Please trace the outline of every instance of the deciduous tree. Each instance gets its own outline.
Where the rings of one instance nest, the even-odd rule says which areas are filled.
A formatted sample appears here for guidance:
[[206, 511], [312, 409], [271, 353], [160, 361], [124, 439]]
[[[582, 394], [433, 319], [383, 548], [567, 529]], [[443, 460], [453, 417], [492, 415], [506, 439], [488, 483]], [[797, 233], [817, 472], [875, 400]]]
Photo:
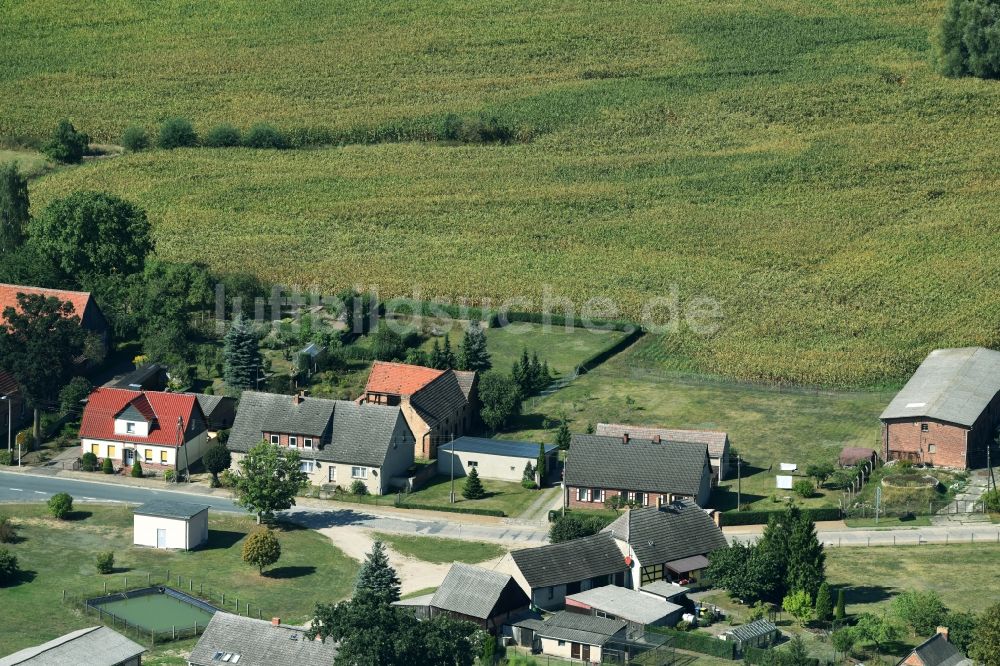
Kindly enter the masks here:
[[308, 482], [308, 476], [300, 470], [299, 454], [295, 451], [281, 449], [266, 442], [261, 442], [250, 450], [240, 461], [240, 472], [234, 476], [234, 487], [237, 503], [255, 515], [259, 524], [263, 518], [271, 518], [276, 511], [285, 510], [295, 505], [295, 496]]
[[218, 474], [227, 469], [231, 466], [232, 460], [231, 453], [224, 444], [216, 442], [208, 447], [204, 454], [202, 459], [206, 469], [212, 476], [212, 486], [216, 488], [219, 484]]
[[29, 196], [26, 178], [20, 174], [15, 162], [0, 164], [0, 254], [5, 260], [24, 242], [26, 229], [29, 219]]
[[994, 604], [988, 608], [979, 616], [968, 650], [968, 656], [983, 666], [1000, 666], [1000, 604]]
[[68, 119], [63, 119], [59, 122], [50, 139], [42, 148], [42, 152], [52, 159], [62, 163], [75, 164], [80, 163], [89, 145], [90, 140], [88, 135], [77, 130]]
[[521, 404], [521, 395], [518, 387], [511, 378], [499, 372], [492, 371], [484, 374], [479, 383], [480, 416], [484, 424], [492, 431], [498, 431], [506, 425], [509, 419], [520, 412]]
[[808, 592], [804, 590], [796, 590], [787, 595], [782, 602], [782, 608], [796, 618], [800, 626], [804, 625], [814, 617], [814, 611], [812, 599]]
[[923, 591], [917, 590], [908, 590], [896, 596], [893, 600], [891, 606], [893, 614], [909, 626], [915, 634], [924, 636], [932, 634], [938, 626], [940, 626], [946, 614], [947, 610], [938, 593], [932, 590]]
[[261, 575], [264, 568], [273, 565], [279, 560], [281, 553], [280, 543], [273, 530], [265, 527], [254, 529], [246, 538], [242, 550], [242, 561], [257, 567]]
[[937, 37], [937, 62], [939, 70], [948, 77], [973, 76], [985, 79], [1000, 79], [1000, 0], [949, 0]]

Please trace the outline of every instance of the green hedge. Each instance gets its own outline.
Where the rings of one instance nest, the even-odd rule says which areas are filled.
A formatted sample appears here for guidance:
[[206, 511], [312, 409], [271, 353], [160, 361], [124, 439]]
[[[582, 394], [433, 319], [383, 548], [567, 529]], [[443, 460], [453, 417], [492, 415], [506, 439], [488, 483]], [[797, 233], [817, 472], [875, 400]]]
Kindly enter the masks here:
[[665, 627], [647, 627], [651, 630], [671, 637], [670, 645], [674, 648], [697, 652], [713, 656], [732, 660], [736, 658], [736, 647], [735, 643], [723, 640], [707, 634], [694, 632], [684, 632]]
[[[767, 524], [771, 516], [778, 516], [783, 514], [784, 510], [758, 510], [756, 511], [736, 511], [722, 513], [720, 517], [721, 527], [729, 526]], [[820, 507], [816, 508], [805, 508], [801, 510], [803, 515], [810, 518], [814, 521], [828, 521], [839, 520], [843, 517], [839, 507]]]
[[597, 352], [586, 359], [577, 366], [576, 371], [581, 374], [585, 373], [600, 365], [619, 352], [630, 346], [640, 338], [644, 333], [641, 329], [635, 328], [623, 338], [615, 343]]
[[581, 318], [576, 316], [570, 317], [553, 313], [546, 315], [540, 312], [518, 312], [512, 311], [505, 313], [502, 321], [498, 313], [491, 314], [490, 321], [490, 327], [501, 327], [508, 324], [517, 322], [541, 324], [546, 323], [556, 326], [569, 326], [581, 328], [591, 327], [608, 330], [612, 330], [631, 333], [641, 328], [635, 323], [622, 320], [612, 320], [592, 319], [585, 323]]
[[[765, 666], [782, 666], [785, 662], [786, 653], [773, 649], [768, 649], [749, 646], [743, 650], [744, 663]], [[818, 658], [810, 657], [807, 661], [807, 666], [819, 666], [820, 662]], [[795, 662], [797, 666], [799, 662]]]
[[501, 517], [506, 517], [505, 511], [498, 509], [477, 508], [469, 507], [454, 507], [447, 505], [436, 505], [412, 503], [403, 501], [396, 504], [399, 508], [410, 509], [435, 511]]

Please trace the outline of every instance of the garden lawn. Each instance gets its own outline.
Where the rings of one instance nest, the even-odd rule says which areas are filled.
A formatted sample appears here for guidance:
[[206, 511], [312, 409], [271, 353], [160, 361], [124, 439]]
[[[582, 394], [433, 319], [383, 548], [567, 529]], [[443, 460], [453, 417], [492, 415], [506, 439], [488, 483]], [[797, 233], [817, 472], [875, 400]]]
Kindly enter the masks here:
[[[105, 580], [110, 590], [121, 589], [127, 576], [131, 588], [148, 576], [162, 584], [168, 571], [175, 586], [177, 575], [182, 577], [181, 589], [188, 591], [188, 579], [193, 580], [195, 595], [204, 584], [207, 600], [219, 607], [218, 593], [225, 592], [227, 607], [239, 596], [241, 607], [249, 601], [254, 617], [259, 609], [264, 617], [280, 617], [288, 623], [305, 623], [317, 602], [333, 602], [347, 597], [352, 588], [358, 564], [341, 553], [326, 538], [310, 530], [288, 525], [278, 526], [283, 557], [261, 577], [254, 568], [241, 561], [242, 538], [255, 526], [251, 518], [216, 514], [210, 516], [209, 546], [193, 552], [175, 552], [132, 547], [132, 509], [122, 506], [76, 505], [72, 520], [57, 521], [49, 517], [43, 504], [0, 505], [0, 512], [17, 518], [20, 542], [9, 546], [18, 558], [22, 569], [28, 573], [22, 582], [0, 589], [0, 606], [19, 610], [8, 614], [0, 638], [0, 653], [6, 654], [94, 623], [70, 606], [61, 604], [62, 591], [78, 596], [100, 596]], [[95, 572], [95, 554], [107, 550], [115, 552], [115, 573], [103, 577]]]
[[[507, 517], [516, 517], [527, 509], [538, 497], [538, 490], [527, 489], [516, 483], [480, 478], [486, 492], [486, 497], [476, 500], [470, 500], [463, 497], [461, 493], [466, 478], [456, 478], [454, 484], [456, 496], [455, 508], [501, 509]], [[441, 506], [448, 506], [451, 485], [449, 476], [437, 476], [421, 489], [406, 496], [406, 502], [418, 505], [423, 504]]]
[[492, 328], [486, 331], [489, 350], [494, 367], [508, 373], [514, 362], [519, 360], [524, 348], [531, 354], [537, 352], [540, 361], [547, 361], [554, 376], [571, 374], [580, 363], [622, 339], [625, 333], [617, 331], [589, 330], [584, 328], [524, 323], [513, 323], [502, 328]]
[[[615, 422], [678, 428], [728, 431], [733, 449], [743, 457], [742, 501], [756, 509], [780, 508], [772, 500], [772, 495], [783, 497], [792, 495], [791, 491], [776, 491], [774, 478], [780, 462], [796, 463], [803, 472], [809, 463], [834, 462], [843, 446], [866, 446], [878, 449], [879, 414], [890, 399], [891, 393], [779, 390], [672, 373], [644, 372], [635, 369], [633, 347], [546, 398], [530, 401], [512, 431], [504, 433], [504, 438], [552, 441], [555, 432], [544, 429], [545, 422], [565, 413], [573, 433], [584, 433], [588, 424]], [[736, 508], [736, 469], [713, 493], [712, 505], [725, 510]], [[839, 492], [827, 489], [810, 499], [796, 501], [805, 506], [835, 505]], [[632, 408], [626, 402], [627, 395], [635, 402]]]
[[375, 537], [385, 542], [394, 550], [402, 555], [433, 563], [443, 563], [460, 562], [474, 564], [503, 556], [507, 551], [502, 546], [491, 543], [434, 537], [416, 536], [382, 533], [376, 533]]
[[[76, 189], [102, 189], [130, 198], [150, 213], [160, 259], [204, 262], [216, 271], [251, 271], [265, 279], [331, 291], [361, 283], [387, 298], [395, 295], [502, 300], [522, 296], [518, 308], [541, 309], [546, 289], [554, 302], [568, 297], [579, 314], [590, 299], [610, 298], [621, 317], [639, 318], [655, 297], [653, 324], [672, 316], [676, 330], [649, 339], [646, 364], [758, 381], [845, 387], [879, 387], [905, 378], [935, 346], [999, 345], [1000, 272], [987, 269], [999, 264], [1000, 142], [982, 140], [1000, 134], [1000, 86], [990, 81], [944, 78], [931, 69], [931, 42], [944, 3], [878, 0], [595, 3], [467, 0], [402, 3], [245, 3], [233, 0], [193, 5], [175, 0], [140, 7], [118, 0], [63, 3], [6, 2], [0, 40], [16, 57], [0, 71], [0, 134], [44, 138], [64, 115], [99, 141], [115, 141], [132, 122], [153, 130], [166, 116], [188, 116], [202, 134], [214, 123], [272, 123], [282, 129], [331, 128], [352, 145], [311, 150], [185, 149], [128, 155], [58, 170], [33, 182], [33, 212]], [[516, 139], [512, 146], [431, 143], [449, 114], [495, 117]], [[412, 143], [360, 145], [377, 138], [418, 138]]]

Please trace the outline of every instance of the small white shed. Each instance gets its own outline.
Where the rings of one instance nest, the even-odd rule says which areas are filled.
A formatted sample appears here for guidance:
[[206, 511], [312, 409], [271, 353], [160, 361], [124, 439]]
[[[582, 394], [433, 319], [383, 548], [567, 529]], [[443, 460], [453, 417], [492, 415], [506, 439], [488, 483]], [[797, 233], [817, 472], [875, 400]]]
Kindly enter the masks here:
[[[521, 481], [527, 462], [535, 467], [539, 453], [539, 443], [501, 440], [464, 436], [450, 442], [439, 444], [437, 451], [438, 455], [438, 474], [446, 476], [454, 474], [456, 478], [465, 477], [474, 466], [481, 478], [517, 482]], [[544, 445], [547, 477], [555, 471], [558, 461], [558, 447], [553, 444]]]
[[164, 500], [155, 500], [144, 504], [134, 510], [134, 545], [165, 549], [190, 550], [195, 548], [208, 541], [208, 505]]

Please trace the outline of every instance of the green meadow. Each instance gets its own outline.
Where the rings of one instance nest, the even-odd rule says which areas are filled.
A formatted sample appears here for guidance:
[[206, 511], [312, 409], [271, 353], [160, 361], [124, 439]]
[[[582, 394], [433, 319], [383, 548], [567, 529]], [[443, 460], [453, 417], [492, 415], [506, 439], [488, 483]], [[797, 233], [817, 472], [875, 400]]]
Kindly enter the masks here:
[[[33, 182], [33, 209], [76, 188], [112, 190], [145, 206], [155, 225], [159, 256], [205, 262], [217, 270], [250, 270], [272, 281], [331, 289], [358, 284], [378, 286], [380, 294], [503, 299], [518, 297], [540, 309], [544, 287], [582, 308], [590, 298], [611, 299], [621, 317], [639, 318], [651, 298], [667, 298], [651, 317], [657, 324], [675, 310], [674, 326], [644, 343], [642, 361], [651, 368], [718, 375], [737, 380], [847, 387], [884, 387], [906, 376], [932, 347], [1000, 343], [1000, 245], [1000, 144], [986, 138], [1000, 134], [1000, 83], [942, 78], [932, 69], [930, 40], [944, 2], [882, 0], [552, 3], [480, 1], [404, 3], [210, 3], [7, 3], [0, 38], [14, 56], [0, 74], [0, 135], [42, 137], [64, 115], [101, 142], [115, 141], [129, 123], [153, 129], [165, 116], [187, 116], [201, 132], [223, 120], [244, 128], [263, 120], [286, 130], [327, 127], [357, 144], [281, 152], [240, 149], [190, 149], [129, 155], [55, 171]], [[430, 142], [447, 114], [495, 117], [514, 133], [510, 146]], [[409, 142], [372, 144], [398, 128]]]

